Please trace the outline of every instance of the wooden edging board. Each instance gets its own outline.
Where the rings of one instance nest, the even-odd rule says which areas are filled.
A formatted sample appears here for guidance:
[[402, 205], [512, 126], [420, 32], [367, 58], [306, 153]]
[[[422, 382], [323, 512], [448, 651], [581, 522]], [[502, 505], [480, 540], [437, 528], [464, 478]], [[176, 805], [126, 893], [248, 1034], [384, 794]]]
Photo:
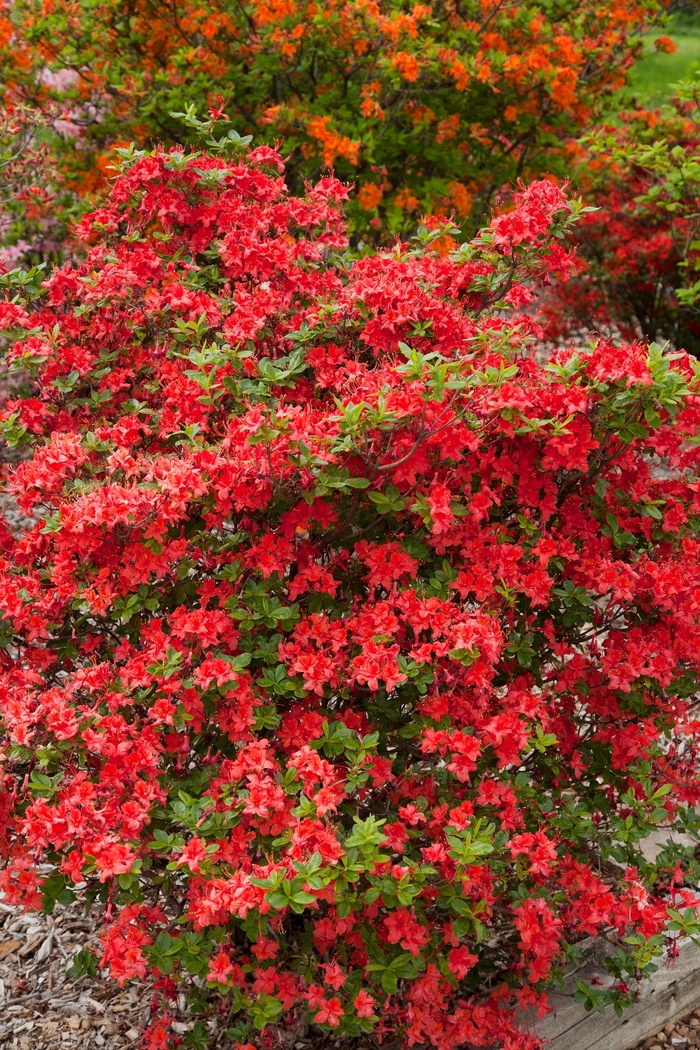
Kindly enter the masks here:
[[[552, 991], [549, 996], [554, 1011], [542, 1020], [537, 1020], [533, 1011], [528, 1011], [526, 1026], [546, 1041], [547, 1050], [631, 1050], [641, 1041], [660, 1030], [667, 1023], [700, 1006], [700, 949], [690, 939], [679, 943], [680, 955], [674, 960], [665, 959], [651, 979], [641, 983], [638, 1001], [619, 1018], [611, 1008], [603, 1014], [588, 1010], [573, 1001], [573, 991]], [[598, 975], [607, 984], [611, 978], [600, 964], [600, 960], [578, 973], [576, 977], [588, 980]]]

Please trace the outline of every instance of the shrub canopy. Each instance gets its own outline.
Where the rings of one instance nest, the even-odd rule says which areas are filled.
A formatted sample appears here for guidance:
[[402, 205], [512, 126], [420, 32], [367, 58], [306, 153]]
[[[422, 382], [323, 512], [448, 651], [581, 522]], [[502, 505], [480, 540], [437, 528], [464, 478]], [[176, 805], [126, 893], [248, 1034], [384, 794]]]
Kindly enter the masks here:
[[[474, 240], [450, 251], [449, 229], [422, 229], [417, 242], [356, 261], [346, 254], [341, 185], [329, 177], [297, 198], [286, 191], [279, 155], [261, 146], [243, 153], [128, 152], [107, 204], [81, 224], [88, 257], [78, 268], [4, 276], [0, 315], [12, 363], [35, 377], [34, 396], [9, 403], [2, 429], [33, 453], [11, 475], [11, 490], [37, 523], [19, 538], [3, 532], [0, 562], [3, 890], [9, 901], [48, 909], [71, 900], [76, 886], [106, 906], [101, 962], [120, 983], [156, 975], [166, 1008], [143, 1042], [153, 1050], [169, 1045], [167, 999], [196, 979], [194, 1008], [204, 1014], [221, 997], [233, 1040], [246, 1047], [311, 1026], [353, 1037], [372, 1032], [405, 1045], [537, 1047], [537, 1037], [519, 1032], [517, 1007], [546, 1008], [545, 986], [575, 957], [580, 940], [603, 933], [618, 946], [609, 987], [578, 990], [584, 1001], [625, 1003], [672, 930], [697, 931], [695, 900], [675, 866], [685, 851], [670, 844], [652, 865], [639, 843], [658, 827], [696, 828], [696, 722], [691, 700], [700, 667], [700, 507], [697, 442], [700, 414], [698, 369], [688, 357], [604, 342], [540, 362], [538, 325], [520, 311], [537, 285], [569, 272], [561, 240], [578, 209], [551, 181], [534, 182]], [[73, 972], [93, 965], [85, 952]]]

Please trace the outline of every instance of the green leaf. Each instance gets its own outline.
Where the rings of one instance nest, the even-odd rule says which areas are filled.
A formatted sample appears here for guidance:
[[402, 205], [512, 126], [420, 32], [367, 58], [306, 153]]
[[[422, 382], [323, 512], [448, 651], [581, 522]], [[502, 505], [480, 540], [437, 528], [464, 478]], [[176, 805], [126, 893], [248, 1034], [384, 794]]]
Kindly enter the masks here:
[[85, 976], [96, 978], [98, 974], [98, 958], [90, 949], [84, 948], [79, 951], [73, 956], [71, 964], [66, 971], [66, 975], [70, 978], [77, 980]]

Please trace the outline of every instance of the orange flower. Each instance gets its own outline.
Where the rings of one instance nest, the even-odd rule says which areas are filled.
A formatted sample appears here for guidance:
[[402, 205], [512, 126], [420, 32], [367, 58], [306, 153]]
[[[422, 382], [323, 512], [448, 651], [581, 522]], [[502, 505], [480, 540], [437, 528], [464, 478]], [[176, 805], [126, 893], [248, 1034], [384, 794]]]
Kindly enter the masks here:
[[487, 129], [478, 123], [476, 123], [469, 126], [469, 133], [475, 138], [484, 146], [488, 148], [491, 144], [491, 137]]
[[466, 187], [460, 182], [455, 181], [450, 183], [449, 188], [449, 196], [457, 214], [461, 217], [467, 216], [471, 210], [472, 204], [472, 199]]
[[504, 117], [506, 121], [510, 122], [514, 122], [517, 118], [518, 113], [516, 108], [512, 105], [508, 105], [504, 111]]
[[440, 48], [437, 51], [437, 56], [438, 60], [448, 66], [457, 60], [457, 53], [454, 49]]
[[269, 0], [269, 2], [259, 2], [254, 5], [253, 19], [258, 26], [264, 26], [274, 22], [278, 22], [284, 18], [296, 14], [296, 9], [293, 0]]
[[0, 46], [4, 47], [8, 45], [14, 34], [14, 28], [10, 20], [4, 17], [0, 18]]
[[669, 36], [663, 35], [655, 39], [654, 44], [657, 51], [673, 54], [676, 50], [676, 46], [672, 39]]
[[490, 61], [481, 54], [480, 52], [475, 61], [477, 79], [483, 83], [487, 83], [494, 77], [494, 72]]
[[364, 85], [361, 90], [361, 98], [368, 98], [380, 93], [381, 89], [381, 85], [380, 81], [371, 81]]
[[566, 34], [559, 34], [554, 37], [553, 43], [557, 46], [562, 60], [570, 64], [580, 62], [581, 58], [581, 54], [579, 50], [575, 45], [574, 41], [570, 35]]
[[336, 157], [340, 156], [356, 166], [359, 162], [360, 143], [338, 133], [328, 127], [330, 116], [319, 116], [311, 119], [307, 125], [307, 133], [321, 144], [324, 163], [325, 167], [332, 167]]
[[402, 188], [397, 194], [394, 201], [395, 206], [406, 210], [407, 211], [415, 211], [419, 205], [419, 199], [413, 194], [411, 190], [407, 188]]
[[438, 130], [435, 141], [439, 144], [447, 140], [455, 137], [460, 124], [460, 114], [454, 114], [449, 117], [445, 118], [438, 123]]
[[362, 87], [361, 94], [363, 100], [360, 106], [360, 112], [367, 118], [373, 117], [380, 120], [385, 119], [385, 113], [378, 101], [373, 96], [378, 95], [381, 90], [381, 84], [377, 81], [372, 81]]
[[576, 72], [572, 69], [560, 68], [552, 83], [551, 94], [558, 107], [563, 110], [569, 109], [576, 100], [575, 90], [578, 78]]
[[360, 111], [364, 117], [368, 119], [373, 117], [379, 120], [384, 120], [386, 115], [384, 111], [376, 100], [367, 98], [360, 105]]
[[263, 113], [260, 118], [261, 123], [268, 124], [272, 124], [276, 123], [280, 116], [283, 109], [282, 103], [267, 108]]
[[435, 240], [432, 244], [432, 249], [437, 253], [440, 258], [444, 258], [446, 256], [457, 247], [457, 241], [450, 235], [446, 233]]
[[481, 42], [484, 50], [492, 50], [504, 52], [508, 52], [508, 47], [501, 34], [494, 32], [487, 32], [482, 35]]
[[358, 194], [358, 201], [360, 205], [364, 210], [369, 211], [377, 207], [382, 199], [382, 190], [376, 183], [368, 182], [363, 184]]
[[429, 122], [433, 120], [436, 115], [427, 106], [410, 101], [406, 106], [406, 111], [412, 122], [416, 125], [424, 121]]
[[450, 74], [455, 78], [455, 88], [459, 91], [465, 91], [468, 86], [470, 78], [466, 66], [459, 60], [455, 60], [450, 67]]
[[419, 72], [419, 67], [416, 58], [406, 52], [397, 52], [391, 60], [391, 65], [398, 69], [403, 79], [414, 83], [418, 78]]

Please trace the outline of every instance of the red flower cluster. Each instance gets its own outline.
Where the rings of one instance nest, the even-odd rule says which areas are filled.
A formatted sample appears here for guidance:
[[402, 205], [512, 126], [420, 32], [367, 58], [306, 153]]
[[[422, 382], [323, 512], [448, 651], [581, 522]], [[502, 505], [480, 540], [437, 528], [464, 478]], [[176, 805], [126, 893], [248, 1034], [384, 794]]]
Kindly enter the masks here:
[[[3, 432], [34, 451], [11, 475], [12, 492], [37, 523], [18, 538], [4, 532], [0, 552], [3, 893], [30, 908], [70, 900], [76, 883], [107, 906], [101, 963], [121, 983], [156, 973], [164, 1000], [196, 977], [240, 1015], [229, 1037], [246, 1048], [302, 1021], [350, 1036], [400, 1034], [405, 1045], [537, 1047], [537, 1038], [518, 1031], [517, 1006], [546, 1007], [545, 988], [586, 936], [603, 933], [620, 944], [607, 998], [622, 1003], [670, 929], [694, 930], [696, 899], [678, 880], [679, 847], [668, 847], [656, 865], [644, 860], [638, 842], [660, 826], [685, 826], [700, 795], [695, 769], [697, 724], [689, 700], [700, 669], [700, 488], [696, 439], [700, 426], [699, 376], [688, 357], [604, 344], [539, 361], [537, 324], [517, 309], [539, 283], [571, 267], [560, 241], [576, 210], [550, 181], [533, 184], [473, 242], [446, 255], [435, 248], [445, 229], [423, 230], [417, 242], [354, 261], [346, 254], [341, 185], [327, 178], [300, 198], [288, 196], [275, 152], [263, 147], [240, 156], [130, 152], [106, 206], [82, 223], [88, 259], [45, 280], [10, 274], [0, 314], [13, 363], [34, 375], [33, 396], [8, 404]], [[143, 1045], [164, 1048], [170, 1041], [167, 1004]], [[659, 889], [659, 869], [671, 870], [671, 891]]]

